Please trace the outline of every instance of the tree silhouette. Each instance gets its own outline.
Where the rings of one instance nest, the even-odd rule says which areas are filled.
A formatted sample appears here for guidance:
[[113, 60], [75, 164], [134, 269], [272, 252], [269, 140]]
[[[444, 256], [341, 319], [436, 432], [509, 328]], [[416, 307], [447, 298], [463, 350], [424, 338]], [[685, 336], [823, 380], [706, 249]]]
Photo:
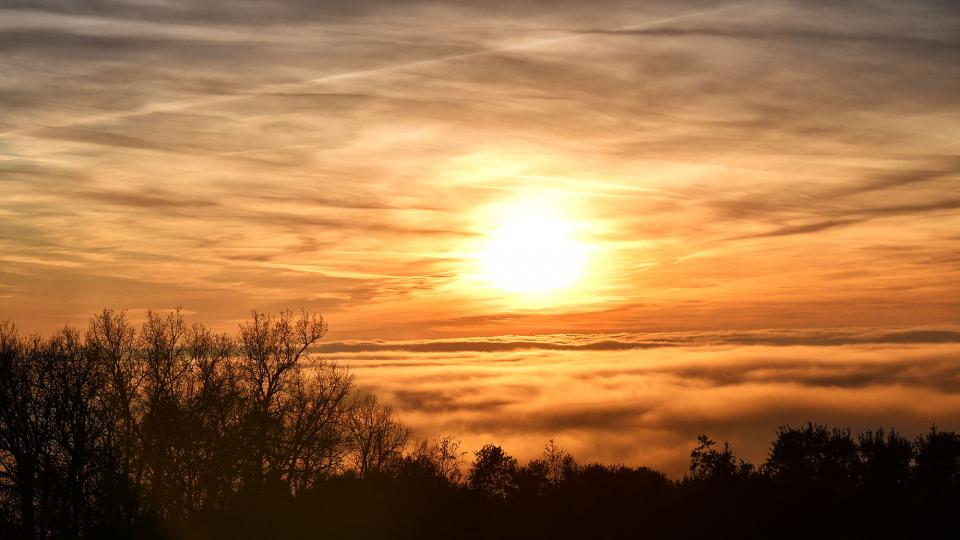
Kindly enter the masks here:
[[254, 311], [249, 322], [240, 325], [240, 358], [239, 369], [241, 390], [245, 393], [247, 406], [245, 428], [246, 456], [243, 483], [245, 489], [254, 493], [264, 489], [267, 483], [278, 485], [290, 480], [288, 467], [297, 461], [297, 441], [291, 441], [285, 429], [295, 396], [300, 392], [304, 384], [300, 362], [303, 356], [327, 331], [327, 326], [321, 317], [303, 313], [295, 320], [291, 311], [283, 311], [277, 318]]
[[858, 447], [862, 462], [862, 483], [865, 491], [885, 498], [891, 496], [907, 487], [911, 480], [911, 466], [916, 454], [914, 445], [894, 430], [886, 432], [882, 429], [865, 431], [858, 436]]
[[412, 453], [404, 459], [405, 464], [427, 474], [432, 478], [448, 484], [455, 485], [460, 484], [463, 478], [464, 457], [468, 453], [461, 450], [461, 441], [449, 435], [435, 439], [432, 443], [425, 439], [417, 443]]
[[390, 407], [379, 403], [374, 395], [365, 395], [355, 400], [347, 417], [347, 422], [356, 470], [361, 478], [373, 473], [382, 473], [400, 460], [404, 448], [411, 434], [410, 430], [394, 418]]
[[46, 345], [38, 337], [22, 339], [11, 322], [0, 322], [0, 436], [2, 444], [0, 451], [0, 461], [3, 467], [4, 488], [16, 498], [20, 524], [18, 535], [31, 538], [36, 530], [38, 490], [43, 473], [43, 464], [47, 462], [49, 448], [54, 440], [52, 401], [46, 378], [45, 361], [49, 356]]
[[573, 457], [551, 439], [545, 446], [541, 457], [530, 461], [523, 469], [520, 474], [519, 483], [529, 491], [541, 493], [547, 490], [554, 490], [560, 487], [566, 479], [577, 472], [577, 465]]
[[916, 439], [916, 472], [919, 488], [924, 497], [931, 500], [953, 499], [960, 495], [960, 435], [954, 432], [944, 432], [933, 426], [928, 433]]
[[697, 481], [720, 482], [728, 482], [733, 480], [750, 478], [754, 473], [754, 469], [752, 465], [736, 458], [728, 445], [725, 441], [722, 451], [714, 448], [717, 443], [704, 434], [698, 437], [698, 446], [690, 453], [690, 478]]
[[765, 468], [770, 476], [775, 479], [808, 484], [836, 492], [847, 494], [854, 490], [858, 482], [860, 471], [860, 461], [856, 444], [849, 430], [831, 429], [823, 425], [808, 423], [806, 427], [798, 428], [782, 426], [778, 429], [777, 436], [771, 448]]
[[517, 489], [517, 479], [519, 471], [517, 460], [508, 454], [499, 445], [487, 444], [475, 453], [475, 460], [469, 472], [469, 485], [471, 489], [480, 494], [494, 498], [505, 499], [514, 493]]
[[106, 309], [91, 318], [85, 337], [85, 352], [93, 362], [101, 366], [103, 382], [101, 395], [104, 433], [100, 455], [102, 471], [100, 501], [105, 523], [119, 529], [129, 529], [144, 510], [138, 488], [142, 474], [139, 461], [140, 427], [138, 420], [142, 405], [139, 400], [144, 373], [138, 354], [134, 329], [127, 320], [125, 312]]
[[[46, 339], [20, 337], [12, 323], [0, 323], [0, 502], [12, 511], [3, 526], [18, 536], [89, 536], [96, 531], [123, 534], [152, 521], [185, 522], [198, 513], [223, 511], [240, 493], [300, 493], [312, 488], [318, 481], [351, 468], [346, 458], [353, 450], [352, 433], [346, 427], [353, 408], [353, 378], [346, 370], [328, 363], [314, 361], [307, 372], [302, 365], [311, 348], [326, 332], [326, 325], [318, 315], [285, 311], [274, 317], [255, 312], [240, 327], [239, 341], [213, 332], [199, 324], [187, 325], [179, 309], [164, 315], [149, 311], [139, 333], [127, 322], [125, 313], [106, 309], [92, 318], [84, 336], [69, 327]], [[405, 428], [391, 417], [391, 434], [406, 433]]]
[[357, 391], [350, 371], [314, 357], [311, 350], [328, 328], [320, 316], [307, 313], [251, 314], [235, 338], [185, 321], [182, 312], [148, 313], [138, 330], [122, 311], [107, 310], [92, 316], [85, 333], [67, 327], [47, 337], [20, 335], [12, 323], [0, 321], [0, 538], [231, 538], [252, 536], [362, 538], [701, 538], [708, 535], [733, 538], [888, 537], [957, 538], [960, 528], [953, 515], [960, 502], [960, 434], [935, 428], [911, 441], [892, 429], [853, 432], [814, 423], [779, 428], [763, 466], [755, 467], [703, 434], [691, 452], [689, 474], [677, 482], [650, 468], [578, 463], [553, 439], [523, 467], [499, 445], [487, 444], [477, 451], [464, 479], [464, 450], [453, 436], [425, 439], [406, 451], [411, 432], [377, 396]]

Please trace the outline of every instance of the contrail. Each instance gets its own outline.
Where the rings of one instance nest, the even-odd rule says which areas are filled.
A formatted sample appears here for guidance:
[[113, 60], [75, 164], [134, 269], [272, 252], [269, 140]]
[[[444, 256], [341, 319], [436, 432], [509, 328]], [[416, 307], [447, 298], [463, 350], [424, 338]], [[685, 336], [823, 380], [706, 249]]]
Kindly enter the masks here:
[[[456, 60], [467, 59], [512, 51], [531, 49], [584, 38], [590, 35], [575, 34], [560, 37], [533, 41], [501, 47], [443, 56], [429, 59], [388, 66], [322, 76], [302, 81], [265, 85], [242, 94], [219, 95], [150, 104], [130, 110], [111, 112], [74, 119], [60, 124], [26, 127], [1, 133], [0, 136], [5, 136], [22, 134], [28, 135], [34, 130], [52, 127], [66, 127], [89, 124], [107, 120], [113, 120], [147, 115], [155, 113], [170, 112], [208, 105], [216, 105], [254, 97], [261, 95], [288, 92], [325, 83], [359, 78], [443, 63]], [[618, 32], [647, 29], [662, 24], [722, 11], [755, 2], [751, 0], [643, 22], [607, 30], [611, 32]], [[246, 150], [227, 154], [240, 154], [259, 150]]]

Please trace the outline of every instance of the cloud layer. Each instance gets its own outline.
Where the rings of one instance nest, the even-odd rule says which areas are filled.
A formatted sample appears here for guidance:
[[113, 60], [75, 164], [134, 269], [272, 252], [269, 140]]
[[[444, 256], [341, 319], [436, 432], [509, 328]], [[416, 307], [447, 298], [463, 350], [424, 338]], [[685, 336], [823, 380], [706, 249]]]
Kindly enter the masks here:
[[[912, 437], [935, 423], [946, 429], [960, 428], [960, 368], [955, 361], [960, 349], [960, 335], [955, 331], [905, 331], [895, 332], [819, 330], [793, 333], [784, 341], [784, 332], [753, 332], [746, 334], [664, 336], [655, 347], [634, 350], [594, 348], [600, 337], [551, 336], [532, 348], [529, 342], [513, 342], [514, 350], [475, 347], [473, 343], [438, 342], [443, 346], [410, 348], [409, 344], [382, 343], [377, 352], [325, 352], [322, 358], [351, 366], [361, 384], [387, 398], [422, 437], [454, 433], [473, 449], [490, 441], [501, 442], [525, 459], [536, 455], [546, 440], [553, 439], [572, 450], [579, 459], [652, 465], [678, 476], [685, 472], [687, 455], [701, 432], [730, 442], [740, 455], [762, 462], [777, 426], [811, 420], [862, 429], [893, 426]], [[615, 336], [606, 341], [625, 342], [626, 336]], [[481, 341], [509, 345], [511, 340]], [[637, 340], [653, 343], [649, 335]], [[339, 350], [335, 343], [326, 350]]]
[[335, 341], [317, 346], [318, 353], [401, 352], [506, 352], [530, 350], [573, 351], [610, 351], [705, 345], [829, 346], [871, 344], [899, 344], [960, 343], [960, 331], [928, 329], [876, 329], [870, 330], [849, 328], [843, 329], [750, 331], [746, 332], [699, 332], [643, 334], [583, 334], [520, 336], [498, 336], [487, 338], [475, 338], [405, 341]]

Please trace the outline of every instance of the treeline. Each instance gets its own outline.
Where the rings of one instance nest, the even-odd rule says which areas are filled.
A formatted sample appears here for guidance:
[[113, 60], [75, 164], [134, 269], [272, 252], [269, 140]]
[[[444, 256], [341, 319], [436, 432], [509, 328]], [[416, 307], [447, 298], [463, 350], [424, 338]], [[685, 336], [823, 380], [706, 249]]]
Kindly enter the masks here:
[[754, 465], [736, 457], [729, 446], [702, 436], [691, 453], [689, 473], [680, 481], [648, 468], [579, 463], [551, 440], [540, 457], [523, 464], [492, 443], [469, 455], [452, 436], [408, 445], [411, 434], [377, 398], [358, 392], [347, 370], [310, 357], [309, 350], [327, 331], [322, 318], [308, 313], [252, 314], [234, 338], [186, 323], [178, 312], [163, 316], [152, 312], [137, 331], [122, 312], [107, 310], [92, 318], [84, 335], [69, 327], [48, 338], [20, 336], [10, 323], [0, 323], [0, 537], [5, 538], [580, 538], [960, 538], [960, 435], [935, 428], [911, 440], [890, 429], [860, 433], [814, 424], [779, 428], [765, 462]]
[[20, 336], [11, 322], [0, 324], [0, 537], [87, 537], [148, 534], [167, 524], [186, 523], [200, 513], [218, 513], [239, 496], [298, 495], [316, 488], [320, 481], [349, 472], [362, 478], [398, 459], [410, 433], [375, 397], [357, 393], [350, 373], [332, 363], [308, 362], [308, 351], [328, 330], [321, 316], [286, 311], [274, 317], [255, 312], [240, 326], [238, 338], [212, 332], [201, 324], [188, 325], [178, 311], [165, 316], [151, 312], [137, 332], [122, 312], [106, 310], [92, 318], [85, 334], [68, 327], [47, 338]]

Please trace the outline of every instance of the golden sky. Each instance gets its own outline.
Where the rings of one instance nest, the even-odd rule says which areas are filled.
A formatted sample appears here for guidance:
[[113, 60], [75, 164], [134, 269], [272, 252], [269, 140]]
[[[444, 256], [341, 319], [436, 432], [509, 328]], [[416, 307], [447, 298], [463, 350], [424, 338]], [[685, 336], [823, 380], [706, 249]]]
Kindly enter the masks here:
[[[80, 324], [104, 305], [128, 309], [132, 317], [180, 305], [194, 318], [228, 331], [252, 309], [308, 308], [325, 314], [334, 340], [447, 340], [469, 344], [484, 336], [587, 335], [698, 332], [825, 329], [846, 327], [950, 330], [960, 321], [960, 9], [949, 1], [534, 1], [211, 2], [168, 0], [66, 2], [12, 0], [0, 6], [0, 314], [28, 331], [48, 331], [66, 323]], [[950, 332], [883, 346], [885, 363], [952, 343], [960, 339]], [[647, 352], [586, 350], [583, 357], [605, 364]], [[871, 348], [868, 341], [808, 345], [802, 340], [776, 346], [798, 347]], [[558, 337], [543, 354], [569, 356], [566, 337]], [[535, 270], [517, 281], [517, 259]], [[501, 359], [517, 353], [509, 348], [483, 352]]]

